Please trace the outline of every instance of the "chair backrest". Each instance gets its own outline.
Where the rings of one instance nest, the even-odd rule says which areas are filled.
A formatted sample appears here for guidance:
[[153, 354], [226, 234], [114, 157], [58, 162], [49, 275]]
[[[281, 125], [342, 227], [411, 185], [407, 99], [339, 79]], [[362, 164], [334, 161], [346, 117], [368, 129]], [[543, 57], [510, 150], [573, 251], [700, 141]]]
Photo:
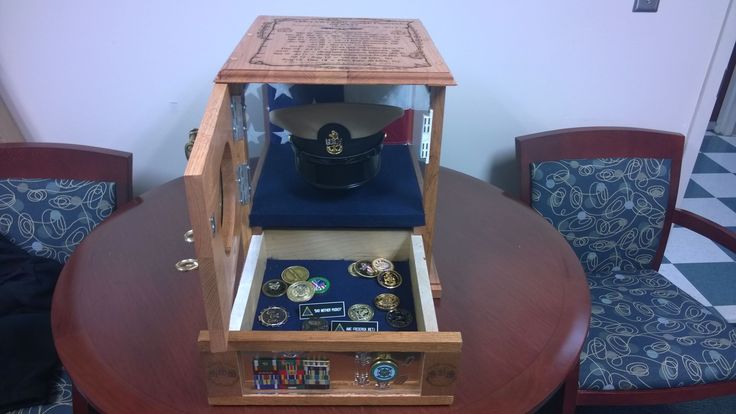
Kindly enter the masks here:
[[0, 145], [0, 232], [15, 244], [32, 254], [52, 258], [64, 263], [78, 243], [98, 224], [110, 215], [114, 209], [132, 199], [132, 153], [71, 144], [13, 143]]
[[659, 269], [672, 221], [680, 175], [684, 138], [681, 134], [650, 130], [626, 128], [594, 127], [556, 130], [516, 138], [516, 151], [521, 183], [521, 200], [536, 210], [564, 236], [580, 259], [586, 272], [595, 273], [644, 269]]

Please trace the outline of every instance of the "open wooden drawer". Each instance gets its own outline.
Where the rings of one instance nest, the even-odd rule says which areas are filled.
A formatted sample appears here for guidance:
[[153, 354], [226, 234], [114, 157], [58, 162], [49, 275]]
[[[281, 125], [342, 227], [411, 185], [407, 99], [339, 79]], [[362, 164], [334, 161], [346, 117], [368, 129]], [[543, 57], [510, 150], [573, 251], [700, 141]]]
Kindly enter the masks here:
[[[223, 353], [210, 353], [209, 332], [203, 332], [198, 340], [205, 360], [210, 403], [217, 404], [347, 404], [353, 405], [402, 404], [448, 404], [452, 402], [452, 386], [456, 377], [461, 344], [460, 334], [438, 332], [421, 237], [408, 231], [298, 230], [268, 230], [252, 237], [231, 315], [227, 351]], [[371, 259], [375, 257], [384, 257], [396, 262], [408, 261], [414, 305], [412, 311], [416, 318], [417, 332], [352, 332], [252, 331], [257, 312], [268, 304], [258, 305], [268, 260], [305, 260], [334, 261]], [[327, 366], [320, 384], [328, 387], [293, 386], [273, 389], [258, 389], [255, 383], [254, 363], [273, 362], [275, 372], [289, 364], [304, 364], [297, 368], [309, 377], [310, 364]], [[371, 379], [370, 369], [378, 360], [394, 360], [396, 371], [394, 380], [383, 385]], [[332, 276], [333, 289], [339, 289], [340, 281], [352, 278], [346, 274]], [[298, 318], [295, 305], [289, 308], [291, 318]], [[376, 283], [369, 279], [357, 283]], [[376, 318], [382, 312], [376, 309]]]
[[[228, 405], [396, 405], [451, 404], [462, 342], [459, 332], [439, 332], [432, 296], [437, 281], [429, 281], [428, 254], [431, 250], [445, 87], [455, 83], [419, 21], [399, 20], [284, 18], [261, 17], [256, 21], [219, 75], [210, 97], [185, 174], [187, 200], [208, 327], [198, 337], [210, 404]], [[258, 29], [277, 23], [320, 30], [328, 25], [354, 25], [360, 30], [372, 28], [377, 24], [405, 30], [411, 40], [421, 36], [421, 42], [408, 45], [409, 49], [423, 46], [428, 65], [402, 72], [388, 71], [394, 84], [431, 85], [430, 106], [436, 115], [434, 124], [424, 126], [433, 143], [423, 173], [413, 174], [420, 189], [420, 209], [426, 218], [425, 226], [353, 229], [317, 226], [286, 229], [252, 227], [248, 221], [253, 208], [252, 197], [262, 180], [264, 160], [275, 159], [267, 144], [261, 154], [248, 154], [243, 98], [248, 82], [387, 84], [384, 74], [372, 68], [345, 71], [339, 68], [262, 69], [250, 60], [240, 58], [258, 49], [253, 42], [270, 32]], [[260, 293], [264, 280], [280, 277], [272, 263], [309, 261], [316, 268], [329, 261], [337, 268], [329, 274], [333, 293], [345, 296], [343, 309], [353, 303], [372, 303], [371, 296], [356, 296], [370, 291], [366, 285], [356, 286], [347, 271], [347, 262], [384, 257], [401, 265], [405, 285], [409, 288], [401, 307], [410, 309], [416, 323], [402, 331], [347, 332], [343, 331], [301, 331], [296, 328], [264, 328], [254, 321], [269, 299]], [[295, 303], [289, 317], [301, 317]], [[249, 161], [258, 158], [257, 167], [249, 172]], [[411, 159], [411, 171], [419, 171], [415, 158]], [[373, 319], [386, 317], [378, 310]], [[314, 298], [306, 303], [322, 302], [322, 298]], [[325, 78], [318, 74], [340, 75]], [[302, 76], [313, 71], [316, 76]]]

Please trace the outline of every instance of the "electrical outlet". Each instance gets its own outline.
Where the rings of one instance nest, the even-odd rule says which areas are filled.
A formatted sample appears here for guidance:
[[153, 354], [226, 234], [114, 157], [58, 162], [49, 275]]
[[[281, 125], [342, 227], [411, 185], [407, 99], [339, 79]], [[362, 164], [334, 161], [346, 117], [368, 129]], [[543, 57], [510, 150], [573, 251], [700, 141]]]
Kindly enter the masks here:
[[635, 0], [634, 3], [633, 12], [651, 12], [653, 13], [658, 11], [659, 0]]

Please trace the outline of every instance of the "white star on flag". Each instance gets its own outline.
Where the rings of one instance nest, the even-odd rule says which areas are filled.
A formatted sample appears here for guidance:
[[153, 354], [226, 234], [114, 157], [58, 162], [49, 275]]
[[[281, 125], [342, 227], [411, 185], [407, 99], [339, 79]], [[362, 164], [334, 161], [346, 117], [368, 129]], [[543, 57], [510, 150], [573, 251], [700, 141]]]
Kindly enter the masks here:
[[291, 99], [293, 99], [292, 94], [291, 96], [290, 88], [293, 86], [290, 84], [268, 84], [275, 89], [275, 93], [274, 100], [279, 98], [280, 96], [284, 95]]
[[263, 85], [260, 83], [251, 83], [246, 87], [245, 94], [246, 96], [251, 95], [257, 98], [260, 98], [260, 87]]
[[277, 132], [273, 132], [273, 133], [281, 138], [281, 144], [285, 144], [285, 143], [289, 142], [290, 133], [289, 132], [284, 130], [284, 131]]
[[248, 127], [247, 133], [248, 137], [248, 142], [251, 142], [256, 143], [260, 142], [260, 138], [264, 136], [264, 135], [263, 131], [257, 131], [252, 123], [250, 123]]

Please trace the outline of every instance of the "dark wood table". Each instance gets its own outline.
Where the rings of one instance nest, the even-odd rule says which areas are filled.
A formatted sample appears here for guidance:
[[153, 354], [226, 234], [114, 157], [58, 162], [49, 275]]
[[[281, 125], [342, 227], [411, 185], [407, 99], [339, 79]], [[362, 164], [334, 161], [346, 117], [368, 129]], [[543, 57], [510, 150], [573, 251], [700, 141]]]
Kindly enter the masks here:
[[[335, 413], [396, 413], [408, 410], [401, 407], [209, 407], [196, 339], [199, 331], [207, 327], [197, 272], [180, 273], [173, 268], [176, 261], [194, 256], [193, 246], [182, 241], [184, 232], [189, 229], [183, 182], [178, 179], [150, 191], [106, 221], [81, 244], [64, 270], [55, 291], [52, 314], [53, 330], [58, 352], [79, 391], [100, 411], [114, 413], [222, 412]], [[484, 182], [450, 170], [441, 171], [435, 248], [436, 263], [443, 286], [443, 299], [436, 301], [439, 330], [461, 331], [464, 342], [455, 402], [452, 406], [412, 407], [412, 413], [517, 413], [534, 411], [555, 393], [576, 361], [588, 325], [590, 306], [584, 275], [575, 257], [559, 234], [535, 213]]]

